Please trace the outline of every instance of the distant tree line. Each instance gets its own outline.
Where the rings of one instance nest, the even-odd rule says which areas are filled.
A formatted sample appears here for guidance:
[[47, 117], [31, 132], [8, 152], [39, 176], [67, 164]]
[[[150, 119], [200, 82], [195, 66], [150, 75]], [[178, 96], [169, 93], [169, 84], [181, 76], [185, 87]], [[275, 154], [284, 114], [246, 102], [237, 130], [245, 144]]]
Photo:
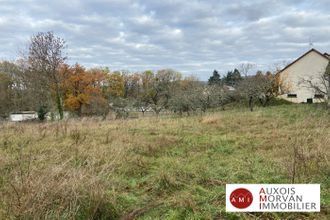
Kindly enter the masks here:
[[238, 69], [234, 69], [233, 71], [228, 71], [226, 75], [221, 78], [221, 77], [217, 70], [213, 70], [213, 75], [209, 78], [208, 83], [209, 86], [213, 86], [215, 85], [221, 88], [227, 88], [226, 92], [224, 92], [223, 96], [227, 97], [226, 100], [235, 101], [246, 101], [251, 111], [253, 111], [254, 106], [256, 102], [259, 102], [262, 106], [266, 106], [273, 98], [279, 95], [279, 91], [280, 81], [279, 76], [268, 71], [264, 73], [261, 70], [257, 71], [255, 75], [247, 75], [248, 68], [253, 67], [249, 64], [246, 66], [240, 66], [245, 72], [243, 77]]
[[165, 69], [155, 72], [150, 70], [134, 73], [126, 71], [111, 71], [107, 68], [92, 68], [88, 69], [78, 64], [70, 66], [66, 62], [67, 58], [65, 54], [66, 42], [51, 32], [43, 32], [32, 36], [26, 56], [14, 62], [4, 61], [0, 62], [0, 117], [7, 117], [10, 112], [28, 110], [37, 111], [40, 119], [44, 119], [47, 112], [56, 113], [61, 120], [65, 111], [69, 111], [78, 116], [99, 115], [105, 117], [109, 111], [115, 112], [117, 117], [127, 117], [130, 111], [137, 110], [143, 114], [147, 111], [152, 111], [157, 115], [163, 111], [171, 111], [178, 114], [190, 114], [194, 112], [205, 112], [211, 108], [219, 108], [223, 109], [225, 105], [232, 102], [246, 101], [249, 105], [252, 112], [255, 101], [260, 102], [264, 107], [278, 93], [278, 81], [275, 75], [269, 72], [263, 73], [258, 71], [256, 75], [249, 76], [245, 73], [241, 77], [241, 72], [237, 69], [230, 71], [223, 77], [215, 70], [207, 83], [199, 81], [196, 77], [184, 77], [177, 71], [170, 69]]

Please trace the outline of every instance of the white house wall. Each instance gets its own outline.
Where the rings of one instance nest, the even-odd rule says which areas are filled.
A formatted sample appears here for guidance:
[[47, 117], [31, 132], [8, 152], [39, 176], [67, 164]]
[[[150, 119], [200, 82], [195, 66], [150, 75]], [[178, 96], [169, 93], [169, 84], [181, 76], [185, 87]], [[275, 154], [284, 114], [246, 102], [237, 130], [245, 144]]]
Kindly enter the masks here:
[[[313, 82], [318, 83], [319, 86], [324, 88], [322, 84], [318, 82], [325, 71], [326, 67], [330, 61], [313, 50], [299, 60], [291, 65], [286, 69], [285, 69], [280, 73], [280, 77], [284, 88], [285, 94], [281, 96], [283, 98], [289, 101], [297, 103], [307, 102], [307, 98], [308, 99], [312, 98], [314, 102], [319, 102], [323, 100], [314, 99], [314, 95], [317, 94], [313, 89], [311, 89], [305, 81], [309, 79], [313, 79]], [[298, 98], [288, 98], [287, 96], [288, 92], [290, 94], [296, 94]]]
[[37, 118], [37, 114], [32, 113], [30, 114], [10, 114], [10, 118], [9, 116], [10, 121], [14, 122], [18, 122], [28, 120], [32, 120]]
[[23, 115], [21, 114], [11, 114], [10, 117], [10, 121], [16, 122], [21, 121], [23, 121]]

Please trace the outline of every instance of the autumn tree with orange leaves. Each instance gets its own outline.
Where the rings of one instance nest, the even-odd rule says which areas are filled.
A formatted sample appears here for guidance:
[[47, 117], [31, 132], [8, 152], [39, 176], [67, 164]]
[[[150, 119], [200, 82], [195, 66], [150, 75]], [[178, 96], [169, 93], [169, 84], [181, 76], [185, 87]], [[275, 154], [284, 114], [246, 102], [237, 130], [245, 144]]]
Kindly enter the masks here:
[[96, 114], [105, 114], [107, 107], [107, 100], [103, 91], [103, 88], [105, 80], [105, 73], [99, 69], [93, 69], [87, 70], [83, 67], [81, 65], [77, 64], [71, 67], [65, 64], [61, 67], [60, 74], [63, 80], [61, 85], [64, 95], [64, 107], [68, 110], [74, 112], [79, 116], [83, 114], [87, 115]]

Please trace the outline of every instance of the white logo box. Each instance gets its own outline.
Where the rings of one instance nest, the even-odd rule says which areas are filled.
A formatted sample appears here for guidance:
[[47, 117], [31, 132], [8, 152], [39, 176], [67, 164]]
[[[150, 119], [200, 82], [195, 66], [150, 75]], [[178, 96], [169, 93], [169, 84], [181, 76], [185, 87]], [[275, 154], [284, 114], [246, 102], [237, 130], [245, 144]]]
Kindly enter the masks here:
[[[229, 212], [320, 212], [320, 184], [226, 184], [226, 211]], [[248, 194], [248, 199], [244, 198], [242, 194], [238, 195], [232, 192], [242, 191], [239, 188], [247, 189], [251, 194]], [[248, 205], [246, 208], [236, 208], [242, 204]], [[253, 198], [252, 202], [249, 206], [249, 201], [252, 193]], [[232, 202], [230, 199], [232, 193]]]

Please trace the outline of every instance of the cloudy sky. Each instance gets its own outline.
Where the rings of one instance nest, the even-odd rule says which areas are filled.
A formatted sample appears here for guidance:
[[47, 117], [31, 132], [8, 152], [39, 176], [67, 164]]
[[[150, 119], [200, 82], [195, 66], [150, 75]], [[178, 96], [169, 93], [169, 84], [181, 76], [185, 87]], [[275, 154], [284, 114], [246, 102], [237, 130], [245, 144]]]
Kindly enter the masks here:
[[309, 40], [313, 41], [313, 46], [322, 52], [330, 52], [330, 0], [313, 0], [308, 1], [300, 0], [254, 0], [248, 1], [226, 0], [165, 0], [161, 1], [151, 0], [56, 0], [52, 1], [36, 0], [0, 0], [0, 59], [14, 60], [17, 56], [19, 51], [25, 48], [31, 35], [38, 32], [51, 31], [66, 40], [68, 47], [67, 51], [70, 63], [79, 62], [87, 67], [98, 66], [107, 66], [114, 70], [124, 69], [134, 71], [149, 69], [173, 68], [187, 75], [193, 74], [203, 80], [207, 79], [215, 68], [223, 73], [245, 62], [257, 63], [259, 69], [265, 70], [273, 67], [273, 63], [279, 63], [286, 60], [291, 60], [309, 49]]

